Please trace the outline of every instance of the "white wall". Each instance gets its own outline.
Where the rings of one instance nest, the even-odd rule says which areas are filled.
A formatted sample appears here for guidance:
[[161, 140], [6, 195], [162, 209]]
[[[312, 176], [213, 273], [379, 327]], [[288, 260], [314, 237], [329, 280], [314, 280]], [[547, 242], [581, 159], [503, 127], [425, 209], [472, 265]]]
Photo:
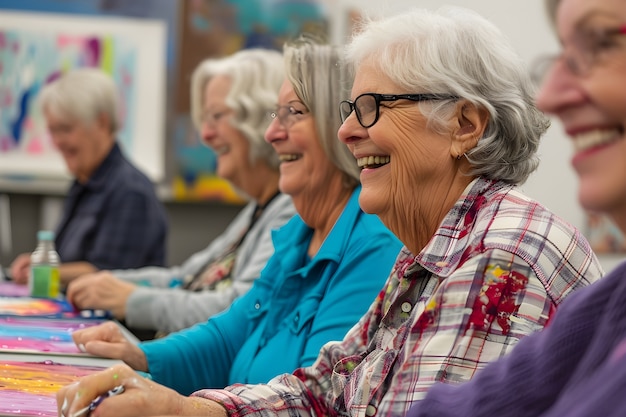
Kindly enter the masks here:
[[[552, 32], [545, 14], [543, 0], [445, 0], [326, 0], [331, 17], [331, 38], [336, 43], [345, 42], [347, 29], [347, 12], [351, 9], [358, 10], [376, 16], [386, 16], [400, 13], [404, 10], [415, 7], [435, 9], [443, 5], [457, 5], [475, 10], [498, 26], [509, 39], [514, 48], [531, 67], [537, 57], [558, 51], [558, 44]], [[541, 159], [540, 167], [522, 188], [529, 196], [533, 197], [584, 232], [586, 228], [584, 211], [579, 206], [577, 198], [577, 179], [570, 165], [571, 147], [557, 119], [552, 119], [552, 126], [544, 137], [539, 152]], [[623, 258], [603, 256], [600, 260], [608, 270]]]

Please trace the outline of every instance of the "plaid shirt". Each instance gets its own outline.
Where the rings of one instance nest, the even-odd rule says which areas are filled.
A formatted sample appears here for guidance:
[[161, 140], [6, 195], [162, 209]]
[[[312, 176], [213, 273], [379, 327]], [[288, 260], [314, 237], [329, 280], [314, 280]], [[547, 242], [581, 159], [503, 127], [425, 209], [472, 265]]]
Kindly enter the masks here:
[[423, 398], [426, 390], [436, 381], [462, 382], [469, 379], [487, 363], [507, 353], [520, 338], [545, 326], [557, 306], [571, 292], [600, 278], [603, 272], [588, 243], [577, 230], [516, 190], [514, 186], [479, 178], [469, 185], [423, 251], [417, 257], [403, 249], [383, 290], [365, 315], [341, 342], [330, 342], [323, 347], [313, 366], [296, 370], [293, 375], [280, 375], [265, 385], [234, 385], [222, 390], [202, 390], [193, 394], [220, 402], [232, 416], [317, 416], [330, 415], [373, 416], [404, 415], [413, 401]]

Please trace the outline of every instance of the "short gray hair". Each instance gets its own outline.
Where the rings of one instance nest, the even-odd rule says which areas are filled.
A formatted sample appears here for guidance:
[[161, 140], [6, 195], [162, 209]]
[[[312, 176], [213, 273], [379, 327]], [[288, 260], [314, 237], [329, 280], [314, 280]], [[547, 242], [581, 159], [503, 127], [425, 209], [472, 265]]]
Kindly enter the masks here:
[[230, 120], [231, 125], [243, 133], [250, 145], [250, 161], [263, 160], [271, 167], [277, 168], [279, 164], [279, 159], [273, 148], [264, 139], [265, 132], [271, 121], [268, 114], [271, 109], [275, 108], [278, 98], [278, 93], [281, 85], [284, 80], [284, 66], [282, 54], [276, 50], [253, 48], [242, 50], [226, 57], [206, 60], [199, 64], [193, 72], [191, 82], [191, 113], [192, 119], [197, 129], [201, 129], [204, 94], [206, 86], [213, 77], [220, 76], [228, 76], [232, 82], [225, 104], [234, 111], [235, 117]]
[[105, 115], [109, 121], [111, 134], [115, 135], [120, 128], [120, 100], [118, 88], [111, 76], [98, 68], [77, 68], [67, 72], [43, 87], [38, 99], [42, 109], [58, 117], [65, 119], [73, 119], [85, 124], [90, 124], [96, 121], [100, 116]]
[[[443, 7], [435, 11], [415, 9], [381, 21], [365, 20], [361, 31], [347, 47], [347, 60], [355, 67], [366, 60], [408, 93], [429, 93], [456, 96], [487, 110], [490, 118], [483, 136], [466, 156], [472, 165], [471, 175], [479, 175], [516, 184], [523, 183], [538, 166], [539, 159], [536, 154], [541, 137], [550, 125], [549, 119], [537, 109], [534, 103], [534, 87], [524, 63], [514, 51], [502, 33], [491, 23], [471, 10], [454, 7]], [[454, 99], [420, 103], [420, 108], [429, 118], [429, 127], [440, 132], [454, 112]]]
[[342, 62], [342, 49], [325, 43], [321, 39], [317, 39], [310, 35], [304, 35], [299, 38], [284, 45], [284, 51], [287, 79], [292, 85], [296, 94], [314, 116], [316, 128], [319, 136], [321, 146], [332, 163], [345, 174], [345, 186], [353, 189], [359, 182], [360, 171], [357, 165], [356, 160], [345, 145], [338, 140], [337, 133], [341, 123], [339, 108], [339, 103], [350, 93], [348, 88], [352, 83], [352, 77], [345, 71], [345, 67]]

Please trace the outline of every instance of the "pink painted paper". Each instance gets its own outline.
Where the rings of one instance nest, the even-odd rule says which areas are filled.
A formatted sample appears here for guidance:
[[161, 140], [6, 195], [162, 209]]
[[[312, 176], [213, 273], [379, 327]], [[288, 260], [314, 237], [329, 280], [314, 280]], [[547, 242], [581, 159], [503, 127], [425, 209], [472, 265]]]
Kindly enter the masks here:
[[34, 353], [48, 353], [85, 355], [76, 347], [71, 335], [74, 331], [103, 323], [103, 320], [36, 318], [8, 317], [0, 317], [0, 350], [14, 351]]
[[29, 289], [28, 285], [20, 285], [14, 282], [0, 282], [0, 296], [7, 296], [14, 297], [18, 296], [21, 297], [25, 296], [29, 296]]
[[52, 417], [57, 416], [56, 393], [60, 388], [77, 380], [82, 377], [106, 369], [102, 367], [60, 364], [48, 360], [39, 362], [0, 361], [0, 414], [12, 416], [33, 416]]

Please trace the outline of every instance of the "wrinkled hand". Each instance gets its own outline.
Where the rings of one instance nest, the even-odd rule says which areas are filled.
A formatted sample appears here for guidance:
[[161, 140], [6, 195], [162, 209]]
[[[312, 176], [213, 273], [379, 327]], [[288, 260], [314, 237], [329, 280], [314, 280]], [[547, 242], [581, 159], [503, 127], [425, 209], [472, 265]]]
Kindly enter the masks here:
[[216, 403], [198, 398], [184, 397], [173, 390], [158, 384], [141, 376], [127, 366], [120, 364], [94, 374], [83, 377], [79, 381], [61, 388], [57, 393], [57, 405], [59, 416], [69, 417], [88, 406], [93, 399], [120, 385], [124, 386], [124, 392], [118, 395], [105, 398], [91, 414], [95, 417], [129, 417], [152, 416], [163, 414], [180, 415], [213, 415], [218, 416], [217, 411], [221, 410], [221, 416], [226, 416], [224, 409]]
[[69, 301], [79, 309], [97, 309], [108, 310], [119, 320], [124, 319], [126, 312], [126, 303], [129, 297], [136, 287], [134, 284], [123, 281], [117, 278], [110, 272], [103, 271], [81, 276], [69, 283], [67, 291], [67, 297]]
[[111, 322], [107, 322], [100, 325], [79, 330], [72, 333], [72, 337], [79, 349], [96, 356], [122, 360], [132, 368], [139, 371], [148, 372], [148, 367], [146, 358], [144, 353], [138, 346], [127, 339], [122, 332], [118, 324]]
[[13, 281], [19, 284], [27, 284], [29, 279], [30, 261], [30, 253], [23, 253], [18, 256], [12, 263], [10, 267], [10, 273]]

